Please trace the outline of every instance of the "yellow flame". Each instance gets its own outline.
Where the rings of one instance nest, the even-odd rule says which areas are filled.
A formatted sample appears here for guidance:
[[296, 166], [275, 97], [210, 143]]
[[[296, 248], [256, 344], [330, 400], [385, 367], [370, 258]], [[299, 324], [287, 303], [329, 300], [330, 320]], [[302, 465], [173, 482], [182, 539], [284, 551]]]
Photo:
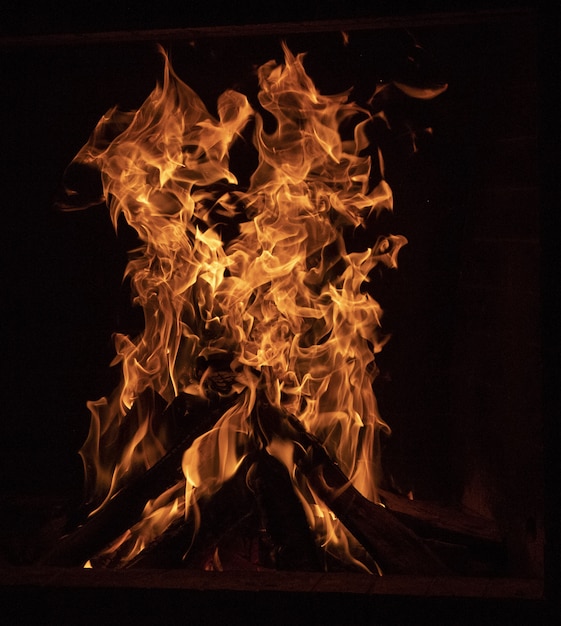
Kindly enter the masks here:
[[[285, 63], [268, 62], [258, 69], [260, 111], [254, 111], [243, 94], [227, 90], [218, 100], [218, 119], [212, 116], [198, 96], [176, 76], [166, 56], [164, 79], [136, 112], [124, 113], [112, 108], [101, 120], [76, 160], [100, 169], [105, 197], [115, 226], [121, 214], [136, 231], [142, 246], [132, 253], [126, 272], [131, 281], [135, 302], [144, 309], [145, 328], [140, 337], [115, 336], [116, 359], [123, 371], [122, 383], [111, 397], [90, 404], [93, 425], [82, 451], [90, 493], [99, 503], [110, 497], [130, 474], [155, 464], [170, 443], [151, 429], [150, 410], [144, 412], [131, 436], [119, 453], [113, 444], [143, 391], [152, 389], [169, 403], [181, 391], [203, 395], [213, 372], [198, 373], [197, 359], [227, 358], [236, 400], [213, 429], [198, 439], [184, 455], [185, 499], [177, 498], [176, 490], [147, 507], [143, 521], [132, 532], [137, 534], [131, 556], [178, 515], [186, 514], [202, 494], [210, 495], [234, 473], [255, 441], [252, 418], [259, 386], [266, 382], [266, 396], [272, 405], [296, 415], [310, 432], [319, 438], [355, 486], [367, 497], [376, 500], [376, 434], [387, 427], [379, 415], [372, 385], [376, 375], [375, 355], [387, 341], [380, 331], [381, 307], [363, 287], [375, 266], [396, 267], [398, 251], [407, 242], [403, 236], [389, 235], [362, 252], [347, 252], [343, 229], [361, 227], [371, 215], [392, 208], [392, 190], [383, 178], [375, 179], [374, 171], [384, 172], [381, 153], [369, 149], [367, 130], [373, 115], [349, 100], [349, 94], [322, 95], [304, 70], [304, 55], [294, 55], [284, 46]], [[349, 537], [316, 497], [295, 479], [295, 484], [320, 543], [348, 553]], [[258, 162], [247, 189], [241, 189], [229, 163], [229, 148], [251, 121]], [[292, 443], [283, 441], [264, 424], [265, 446], [294, 473]], [[213, 214], [225, 220], [241, 213], [239, 232], [228, 241], [219, 237]], [[276, 121], [272, 131], [263, 119], [266, 114]]]

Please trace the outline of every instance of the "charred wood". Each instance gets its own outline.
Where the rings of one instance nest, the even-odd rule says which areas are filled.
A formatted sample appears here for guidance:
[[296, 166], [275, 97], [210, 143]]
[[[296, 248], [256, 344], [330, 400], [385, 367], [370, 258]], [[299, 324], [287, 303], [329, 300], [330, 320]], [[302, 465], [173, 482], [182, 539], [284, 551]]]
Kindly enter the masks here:
[[418, 536], [396, 519], [390, 511], [362, 496], [324, 450], [318, 449], [314, 445], [313, 449], [308, 449], [308, 455], [299, 465], [313, 489], [380, 566], [383, 572], [389, 574], [434, 575], [448, 573], [444, 565]]
[[[224, 412], [225, 406], [213, 407], [207, 404], [203, 409], [197, 405], [193, 408], [192, 398], [185, 394], [180, 394], [170, 404], [164, 413], [181, 423], [183, 434], [178, 443], [173, 447], [154, 465], [141, 476], [127, 484], [118, 492], [101, 508], [89, 517], [84, 524], [59, 540], [40, 562], [45, 565], [80, 566], [102, 549], [125, 532], [138, 521], [147, 502], [161, 494], [182, 479], [181, 461], [184, 453], [197, 438], [212, 428]], [[178, 419], [181, 414], [183, 419]]]
[[270, 434], [289, 438], [298, 443], [296, 463], [299, 469], [305, 476], [311, 488], [341, 521], [348, 530], [378, 564], [384, 573], [394, 574], [435, 575], [449, 573], [447, 568], [442, 562], [414, 532], [403, 524], [386, 508], [367, 499], [352, 485], [348, 478], [331, 458], [324, 446], [312, 435], [304, 427], [297, 418], [271, 406], [263, 397], [261, 402], [259, 422], [262, 428], [266, 427]]
[[254, 499], [246, 483], [246, 476], [252, 461], [251, 456], [247, 456], [242, 462], [233, 477], [228, 480], [211, 496], [200, 498], [196, 503], [188, 516], [177, 521], [159, 538], [148, 546], [132, 560], [124, 565], [125, 569], [146, 568], [163, 568], [210, 569], [209, 565], [223, 537], [233, 532], [242, 534], [247, 527], [251, 525], [253, 535], [257, 528]]
[[300, 500], [296, 494], [289, 474], [285, 466], [265, 450], [261, 450], [255, 463], [252, 467], [248, 476], [248, 484], [255, 494], [260, 516], [260, 544], [262, 552], [262, 563], [279, 570], [318, 571], [322, 569], [315, 542]]
[[197, 502], [197, 514], [177, 521], [161, 536], [124, 567], [128, 569], [143, 568], [230, 569], [233, 564], [229, 557], [235, 549], [240, 553], [232, 559], [238, 567], [245, 560], [244, 567], [297, 571], [321, 571], [322, 566], [312, 534], [300, 501], [294, 491], [290, 477], [284, 465], [262, 449], [247, 456], [234, 476], [222, 485], [218, 492]]
[[494, 521], [466, 511], [425, 501], [407, 498], [387, 490], [380, 489], [379, 493], [386, 507], [406, 525], [412, 528], [421, 536], [437, 540], [476, 546], [480, 545], [489, 547], [502, 544], [503, 538]]
[[251, 462], [247, 457], [241, 464], [234, 476], [228, 480], [210, 497], [201, 498], [187, 517], [177, 520], [160, 536], [129, 562], [123, 564], [124, 569], [149, 568], [183, 568], [204, 569], [205, 562], [211, 556], [223, 535], [242, 525], [255, 511], [253, 498], [247, 487], [245, 478]]
[[[216, 570], [230, 569], [235, 566], [244, 569], [257, 569], [259, 562], [257, 546], [259, 523], [254, 495], [247, 484], [247, 475], [255, 460], [255, 453], [250, 453], [244, 459], [234, 476], [224, 483], [218, 491], [211, 496], [201, 499], [197, 502], [198, 516], [198, 527], [188, 551], [184, 556], [183, 567], [191, 569]], [[236, 560], [236, 565], [232, 565], [232, 560]]]
[[[199, 501], [199, 520], [175, 525], [165, 533], [165, 537], [136, 561], [145, 565], [167, 562], [172, 567], [185, 557], [185, 567], [202, 566], [219, 544], [225, 545], [236, 534], [257, 535], [262, 560], [279, 569], [316, 569], [318, 565], [306, 518], [284, 467], [263, 449], [271, 436], [295, 442], [295, 461], [298, 469], [306, 478], [309, 486], [346, 527], [368, 554], [387, 574], [443, 574], [448, 570], [421, 539], [384, 507], [367, 499], [359, 493], [319, 441], [304, 428], [297, 418], [271, 406], [262, 396], [252, 418], [254, 423], [255, 453], [247, 457], [235, 476], [207, 501]], [[80, 566], [124, 533], [138, 521], [147, 502], [183, 480], [181, 465], [183, 454], [199, 436], [211, 429], [225, 412], [225, 402], [214, 406], [193, 404], [191, 397], [181, 394], [163, 412], [160, 423], [168, 419], [184, 431], [174, 447], [144, 474], [127, 484], [81, 526], [61, 539], [41, 561], [44, 565]], [[177, 556], [170, 555], [177, 548]]]
[[443, 505], [425, 501], [413, 500], [386, 490], [378, 490], [385, 505], [399, 521], [412, 530], [427, 543], [440, 558], [451, 566], [454, 571], [466, 575], [498, 575], [503, 573], [506, 567], [506, 548], [504, 538], [494, 521], [456, 507]]

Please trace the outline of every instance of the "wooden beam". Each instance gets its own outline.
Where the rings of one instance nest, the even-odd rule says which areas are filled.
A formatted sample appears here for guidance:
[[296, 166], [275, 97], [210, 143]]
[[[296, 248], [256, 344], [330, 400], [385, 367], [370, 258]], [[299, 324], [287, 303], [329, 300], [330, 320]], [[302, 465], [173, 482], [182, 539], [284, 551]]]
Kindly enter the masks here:
[[171, 28], [123, 30], [100, 32], [69, 32], [48, 34], [0, 36], [0, 47], [76, 46], [121, 43], [154, 42], [164, 43], [174, 40], [189, 41], [212, 38], [232, 38], [262, 36], [278, 36], [332, 32], [348, 32], [452, 26], [456, 25], [495, 22], [507, 19], [526, 19], [534, 13], [530, 9], [514, 8], [507, 9], [429, 13], [423, 14], [367, 16], [359, 18], [323, 20], [284, 21], [271, 23], [249, 24], [227, 24], [212, 26], [202, 26]]

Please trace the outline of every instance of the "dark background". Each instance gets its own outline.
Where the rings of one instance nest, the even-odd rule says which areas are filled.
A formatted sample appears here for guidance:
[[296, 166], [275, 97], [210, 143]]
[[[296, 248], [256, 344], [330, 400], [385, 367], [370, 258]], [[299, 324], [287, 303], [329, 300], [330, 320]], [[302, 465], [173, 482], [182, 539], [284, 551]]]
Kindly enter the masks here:
[[[396, 489], [428, 498], [462, 503], [501, 520], [518, 552], [519, 568], [539, 567], [539, 556], [528, 556], [527, 524], [537, 537], [543, 530], [543, 476], [549, 476], [554, 455], [542, 448], [556, 437], [558, 351], [557, 314], [548, 297], [556, 288], [556, 183], [543, 185], [552, 168], [549, 116], [542, 83], [555, 75], [555, 57], [543, 32], [543, 14], [519, 13], [511, 2], [500, 17], [462, 18], [474, 5], [437, 2], [390, 7], [390, 3], [353, 3], [352, 9], [336, 1], [317, 3], [269, 3], [265, 9], [178, 2], [142, 9], [131, 3], [92, 2], [78, 9], [69, 3], [24, 3], [1, 11], [3, 114], [1, 118], [4, 238], [2, 249], [3, 294], [2, 305], [3, 402], [0, 424], [2, 492], [11, 494], [80, 493], [81, 469], [77, 452], [87, 432], [89, 417], [84, 403], [111, 392], [119, 374], [108, 367], [113, 354], [111, 334], [116, 330], [136, 332], [139, 321], [120, 282], [131, 238], [124, 229], [117, 238], [103, 208], [61, 214], [54, 206], [65, 168], [109, 106], [137, 107], [161, 77], [162, 62], [153, 40], [76, 43], [63, 39], [66, 34], [343, 18], [403, 17], [403, 25], [369, 32], [351, 32], [349, 47], [343, 47], [340, 32], [285, 36], [294, 52], [308, 51], [306, 67], [321, 91], [334, 93], [354, 85], [357, 99], [367, 99], [377, 79], [401, 78], [411, 70], [406, 59], [416, 41], [428, 52], [420, 60], [418, 80], [446, 80], [450, 89], [435, 101], [415, 103], [399, 100], [393, 104], [394, 132], [384, 138], [388, 152], [387, 176], [395, 195], [395, 215], [382, 225], [409, 238], [397, 272], [381, 276], [373, 287], [386, 311], [385, 326], [395, 336], [380, 357], [379, 397], [383, 414], [395, 433], [384, 445], [387, 477]], [[177, 72], [211, 106], [226, 87], [254, 89], [252, 66], [280, 56], [280, 36], [233, 38], [199, 37], [195, 46], [167, 40]], [[435, 27], [414, 18], [445, 10], [451, 18]], [[433, 126], [431, 138], [419, 132], [420, 152], [412, 151], [411, 131]], [[495, 7], [483, 2], [474, 8], [489, 11]]]

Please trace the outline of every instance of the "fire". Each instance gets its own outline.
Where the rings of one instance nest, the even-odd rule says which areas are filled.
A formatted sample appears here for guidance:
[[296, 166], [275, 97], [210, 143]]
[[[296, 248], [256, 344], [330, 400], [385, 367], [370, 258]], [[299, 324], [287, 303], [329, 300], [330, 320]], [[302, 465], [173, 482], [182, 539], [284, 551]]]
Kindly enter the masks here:
[[[176, 519], [197, 515], [197, 502], [214, 494], [256, 448], [265, 449], [287, 467], [319, 545], [354, 562], [352, 538], [299, 473], [294, 460], [298, 443], [290, 438], [290, 428], [267, 415], [262, 400], [281, 415], [292, 415], [322, 443], [355, 487], [369, 500], [377, 501], [378, 433], [388, 429], [378, 412], [373, 383], [377, 373], [375, 358], [387, 339], [381, 331], [381, 306], [364, 288], [373, 269], [381, 264], [393, 269], [405, 237], [389, 234], [361, 252], [347, 250], [345, 233], [364, 226], [370, 217], [392, 208], [392, 192], [383, 175], [383, 158], [370, 144], [367, 131], [374, 114], [349, 99], [349, 93], [321, 95], [304, 69], [304, 55], [294, 55], [284, 46], [284, 64], [271, 61], [258, 68], [260, 110], [254, 110], [246, 96], [231, 90], [220, 95], [215, 118], [199, 98], [174, 72], [165, 53], [164, 79], [136, 112], [108, 111], [74, 161], [100, 171], [104, 194], [115, 228], [121, 215], [138, 235], [140, 247], [131, 253], [126, 274], [131, 283], [135, 303], [144, 310], [145, 329], [139, 337], [115, 336], [115, 363], [122, 368], [122, 382], [111, 396], [89, 404], [92, 426], [82, 450], [89, 499], [100, 509], [130, 480], [154, 465], [174, 443], [170, 429], [158, 419], [157, 399], [168, 405], [179, 395], [224, 403], [219, 421], [185, 451], [182, 464], [184, 478], [146, 506], [142, 520], [108, 549], [109, 554], [127, 545], [123, 559], [131, 559]], [[239, 184], [229, 157], [231, 146], [252, 131], [257, 165], [245, 189]]]

